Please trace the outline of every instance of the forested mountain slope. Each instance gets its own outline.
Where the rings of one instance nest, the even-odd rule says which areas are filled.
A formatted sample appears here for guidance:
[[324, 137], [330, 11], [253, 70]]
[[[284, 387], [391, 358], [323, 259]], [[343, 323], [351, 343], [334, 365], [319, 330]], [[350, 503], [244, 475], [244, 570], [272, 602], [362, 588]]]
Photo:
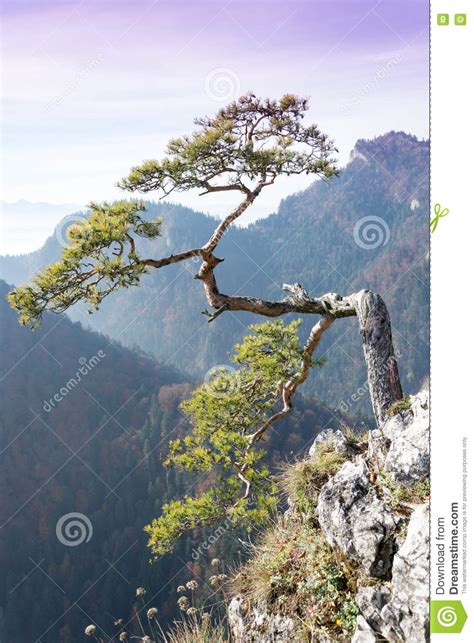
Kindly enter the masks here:
[[[147, 587], [147, 605], [158, 607], [162, 624], [173, 617], [176, 607], [176, 586], [192, 577], [200, 582], [212, 556], [224, 554], [227, 562], [238, 560], [240, 543], [230, 530], [208, 551], [208, 556], [192, 554], [202, 544], [204, 535], [199, 529], [180, 541], [175, 553], [150, 566], [143, 526], [160, 513], [163, 502], [202, 490], [207, 480], [186, 476], [162, 465], [169, 441], [190, 429], [177, 405], [190, 394], [190, 378], [84, 328], [63, 316], [45, 315], [42, 328], [34, 333], [18, 324], [17, 318], [4, 299], [9, 287], [0, 281], [0, 349], [2, 354], [0, 380], [0, 515], [1, 533], [0, 566], [3, 571], [0, 584], [0, 638], [4, 643], [63, 642], [82, 640], [85, 626], [95, 621], [112, 637], [115, 617], [129, 620], [137, 586]], [[338, 425], [333, 413], [313, 401], [298, 398], [293, 415], [273, 432], [268, 460], [273, 469], [301, 453], [321, 429]], [[77, 532], [67, 515], [82, 514]]]

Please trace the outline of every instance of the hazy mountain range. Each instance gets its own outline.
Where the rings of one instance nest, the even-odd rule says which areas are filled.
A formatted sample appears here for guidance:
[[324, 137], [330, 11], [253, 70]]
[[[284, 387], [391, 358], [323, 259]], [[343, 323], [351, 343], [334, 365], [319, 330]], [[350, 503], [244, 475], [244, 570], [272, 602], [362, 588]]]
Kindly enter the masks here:
[[[428, 273], [429, 143], [403, 133], [392, 132], [375, 139], [357, 141], [349, 163], [331, 183], [316, 182], [306, 190], [282, 201], [278, 212], [245, 228], [233, 228], [221, 243], [218, 253], [226, 259], [216, 271], [221, 291], [280, 299], [282, 283], [300, 282], [314, 296], [330, 291], [347, 294], [366, 287], [380, 292], [389, 306], [404, 386], [408, 392], [417, 390], [428, 371]], [[100, 311], [89, 317], [79, 305], [69, 312], [71, 317], [131, 347], [137, 347], [158, 359], [198, 377], [217, 364], [226, 364], [233, 344], [239, 340], [254, 317], [243, 313], [226, 313], [210, 324], [201, 313], [206, 307], [201, 283], [192, 279], [198, 265], [190, 261], [153, 272], [143, 279], [141, 287], [119, 292], [108, 298]], [[370, 407], [364, 386], [365, 374], [356, 320], [350, 319], [335, 323], [323, 341], [322, 350], [329, 360], [327, 366], [313, 375], [306, 388], [332, 407], [370, 414]], [[141, 241], [140, 250], [147, 256], [157, 257], [201, 245], [216, 225], [215, 219], [181, 206], [161, 202], [148, 204], [149, 216], [162, 216], [164, 232], [159, 241]], [[9, 283], [24, 283], [39, 269], [58, 258], [61, 248], [57, 240], [63, 234], [60, 226], [41, 249], [21, 257], [0, 257], [0, 277]], [[303, 334], [308, 332], [312, 320], [305, 319]]]

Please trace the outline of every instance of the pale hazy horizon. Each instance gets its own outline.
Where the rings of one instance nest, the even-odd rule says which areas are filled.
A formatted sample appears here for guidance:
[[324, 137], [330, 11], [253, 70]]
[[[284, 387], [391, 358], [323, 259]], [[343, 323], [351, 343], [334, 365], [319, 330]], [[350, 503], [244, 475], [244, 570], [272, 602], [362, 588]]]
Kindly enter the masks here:
[[[114, 184], [134, 166], [149, 158], [160, 158], [169, 139], [193, 130], [193, 117], [211, 114], [249, 89], [262, 96], [279, 97], [287, 91], [310, 97], [311, 107], [305, 120], [316, 123], [337, 143], [340, 165], [344, 166], [356, 141], [398, 129], [425, 139], [428, 135], [428, 23], [425, 3], [411, 0], [314, 2], [309, 0], [218, 1], [120, 0], [112, 4], [104, 0], [48, 0], [41, 2], [4, 0], [2, 7], [2, 48], [3, 70], [2, 97], [2, 200], [83, 204], [93, 200], [124, 198]], [[281, 199], [310, 185], [312, 177], [284, 178], [262, 194], [243, 219], [243, 224], [275, 212]], [[173, 201], [219, 217], [235, 203], [224, 194], [199, 197], [194, 193], [173, 193]], [[38, 240], [33, 229], [25, 231], [24, 248], [29, 248]]]

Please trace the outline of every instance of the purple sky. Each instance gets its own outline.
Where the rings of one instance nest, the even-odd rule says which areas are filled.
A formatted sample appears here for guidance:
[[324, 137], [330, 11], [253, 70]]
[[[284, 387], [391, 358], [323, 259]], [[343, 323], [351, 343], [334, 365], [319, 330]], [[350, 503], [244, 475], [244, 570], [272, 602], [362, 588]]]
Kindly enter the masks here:
[[[428, 134], [428, 0], [373, 0], [329, 1], [267, 0], [262, 2], [187, 0], [85, 0], [2, 0], [3, 48], [3, 198], [10, 201], [22, 198], [37, 201], [84, 203], [91, 199], [112, 198], [120, 194], [113, 185], [133, 165], [147, 158], [160, 157], [167, 139], [191, 130], [193, 116], [215, 112], [220, 106], [249, 89], [261, 95], [279, 96], [289, 91], [312, 97], [308, 121], [315, 121], [336, 140], [343, 164], [356, 141], [398, 128], [425, 138]], [[307, 178], [284, 179], [253, 208], [251, 219], [274, 211], [280, 198], [308, 184]], [[232, 204], [223, 198], [176, 194], [175, 200], [216, 214]]]

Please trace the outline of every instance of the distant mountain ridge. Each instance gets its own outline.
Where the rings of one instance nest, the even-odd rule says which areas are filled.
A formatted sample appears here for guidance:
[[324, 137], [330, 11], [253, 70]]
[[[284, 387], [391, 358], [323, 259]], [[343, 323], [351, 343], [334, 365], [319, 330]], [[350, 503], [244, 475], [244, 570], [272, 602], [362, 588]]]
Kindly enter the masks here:
[[[428, 356], [429, 144], [403, 132], [391, 132], [372, 140], [358, 140], [350, 161], [337, 178], [328, 184], [317, 181], [304, 191], [284, 199], [276, 213], [245, 228], [232, 228], [220, 244], [219, 253], [226, 260], [215, 272], [222, 292], [254, 295], [277, 299], [282, 297], [281, 283], [300, 282], [314, 296], [330, 291], [345, 294], [367, 287], [380, 292], [389, 306], [404, 386], [409, 391], [417, 390], [428, 373]], [[173, 364], [201, 377], [213, 365], [227, 363], [231, 347], [245, 332], [246, 326], [257, 318], [243, 313], [226, 313], [211, 324], [200, 314], [207, 306], [200, 283], [191, 279], [198, 265], [191, 261], [152, 272], [142, 280], [142, 287], [119, 292], [108, 298], [99, 312], [88, 318], [80, 306], [72, 310], [71, 316], [130, 346], [136, 346], [166, 363]], [[364, 386], [366, 374], [355, 320], [342, 320], [333, 326], [321, 346], [329, 360], [327, 366], [313, 375], [305, 387], [333, 407], [370, 414], [370, 405]], [[142, 241], [139, 248], [144, 255], [157, 257], [200, 245], [207, 239], [215, 224], [215, 219], [180, 206], [164, 203], [151, 203], [148, 216], [160, 215], [163, 220], [163, 237], [154, 242]], [[0, 277], [15, 283], [27, 282], [35, 270], [58, 258], [60, 248], [52, 236], [41, 250], [22, 257], [4, 257], [0, 259]], [[307, 334], [312, 320], [306, 318], [302, 329]]]

